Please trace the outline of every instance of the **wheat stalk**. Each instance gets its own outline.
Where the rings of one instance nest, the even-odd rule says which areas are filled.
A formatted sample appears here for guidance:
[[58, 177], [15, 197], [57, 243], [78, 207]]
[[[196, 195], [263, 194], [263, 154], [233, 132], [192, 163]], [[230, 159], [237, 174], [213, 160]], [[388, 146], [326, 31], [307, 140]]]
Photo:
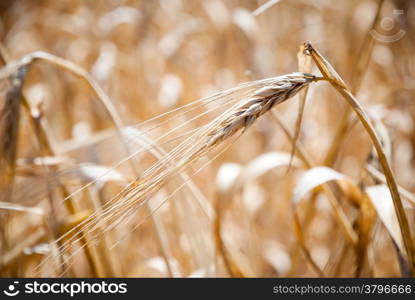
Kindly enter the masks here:
[[398, 221], [401, 229], [403, 242], [407, 253], [408, 263], [410, 266], [412, 275], [415, 275], [415, 267], [414, 250], [415, 246], [412, 239], [411, 229], [402, 202], [398, 189], [398, 186], [381, 143], [381, 141], [368, 116], [360, 103], [355, 98], [342, 79], [328, 61], [308, 42], [306, 42], [305, 47], [306, 53], [312, 56], [313, 59], [325, 79], [344, 97], [359, 119], [369, 136], [374, 146], [385, 175], [386, 181], [392, 197]]
[[8, 201], [12, 191], [12, 185], [14, 180], [16, 160], [18, 144], [18, 138], [20, 115], [20, 104], [22, 96], [22, 88], [24, 84], [25, 75], [28, 69], [24, 66], [19, 68], [10, 78], [10, 87], [6, 95], [5, 103], [0, 112], [0, 191], [0, 200], [6, 202]]

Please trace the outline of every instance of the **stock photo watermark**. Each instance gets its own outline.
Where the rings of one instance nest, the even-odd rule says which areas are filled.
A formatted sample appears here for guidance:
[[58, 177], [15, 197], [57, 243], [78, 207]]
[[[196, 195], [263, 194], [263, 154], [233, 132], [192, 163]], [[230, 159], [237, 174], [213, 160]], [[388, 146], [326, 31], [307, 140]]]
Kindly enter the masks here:
[[17, 287], [19, 283], [19, 281], [14, 281], [13, 283], [8, 285], [7, 289], [4, 290], [3, 293], [8, 296], [12, 297], [18, 295], [20, 292], [18, 288]]
[[398, 21], [397, 22], [398, 18], [404, 15], [404, 10], [400, 9], [393, 9], [391, 16], [382, 17], [379, 26], [382, 32], [380, 32], [376, 29], [372, 29], [370, 32], [371, 36], [376, 40], [380, 42], [387, 43], [392, 43], [397, 41], [401, 39], [407, 32], [401, 28]]
[[40, 282], [35, 280], [31, 282], [19, 283], [19, 281], [14, 281], [8, 285], [3, 291], [3, 294], [9, 297], [14, 297], [20, 294], [31, 295], [48, 294], [65, 295], [73, 297], [79, 294], [123, 294], [127, 293], [127, 283], [109, 283], [104, 281], [92, 283], [83, 281], [66, 283], [67, 282]]

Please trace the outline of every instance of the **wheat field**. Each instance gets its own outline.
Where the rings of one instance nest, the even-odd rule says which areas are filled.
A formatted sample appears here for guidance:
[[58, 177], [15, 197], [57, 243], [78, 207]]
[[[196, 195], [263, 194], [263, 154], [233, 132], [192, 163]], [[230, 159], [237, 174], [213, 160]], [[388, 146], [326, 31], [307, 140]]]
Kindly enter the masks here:
[[0, 1], [0, 277], [405, 277], [415, 275], [415, 105], [415, 2], [400, 0], [161, 0], [39, 1]]

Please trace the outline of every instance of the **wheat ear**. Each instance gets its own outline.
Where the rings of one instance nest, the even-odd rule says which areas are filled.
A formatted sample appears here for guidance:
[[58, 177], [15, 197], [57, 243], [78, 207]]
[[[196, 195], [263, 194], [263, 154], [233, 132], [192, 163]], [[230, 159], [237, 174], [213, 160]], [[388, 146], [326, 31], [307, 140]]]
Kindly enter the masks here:
[[[188, 138], [177, 146], [164, 157], [144, 172], [138, 181], [109, 201], [102, 210], [91, 215], [83, 222], [66, 234], [75, 233], [65, 244], [61, 249], [66, 249], [70, 243], [75, 242], [87, 233], [94, 239], [99, 237], [102, 233], [97, 232], [100, 223], [113, 224], [107, 228], [112, 229], [125, 220], [132, 211], [136, 210], [169, 179], [183, 171], [189, 164], [203, 156], [240, 131], [244, 131], [254, 123], [259, 117], [267, 112], [276, 105], [283, 102], [293, 96], [299, 91], [310, 83], [320, 79], [314, 75], [302, 73], [293, 73], [288, 75], [267, 79], [263, 86], [255, 90], [244, 99], [231, 107], [219, 116], [201, 128]], [[166, 163], [172, 161], [176, 162], [166, 168]], [[65, 237], [64, 234], [59, 240]], [[78, 231], [81, 227], [83, 231]]]
[[274, 78], [276, 80], [269, 85], [262, 88], [254, 93], [251, 98], [242, 103], [231, 115], [222, 121], [216, 130], [209, 134], [210, 139], [207, 144], [213, 145], [228, 138], [241, 129], [245, 130], [253, 124], [259, 117], [267, 112], [276, 105], [285, 101], [296, 94], [299, 91], [313, 81], [315, 81], [319, 78], [311, 74], [298, 72]]

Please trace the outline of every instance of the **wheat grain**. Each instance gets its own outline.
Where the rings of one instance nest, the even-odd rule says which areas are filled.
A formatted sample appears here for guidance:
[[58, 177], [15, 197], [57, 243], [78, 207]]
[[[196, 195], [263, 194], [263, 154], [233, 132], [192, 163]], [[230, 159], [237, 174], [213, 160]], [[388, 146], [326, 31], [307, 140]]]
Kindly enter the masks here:
[[304, 73], [292, 73], [292, 74], [276, 77], [274, 82], [269, 85], [262, 88], [255, 92], [252, 97], [240, 105], [234, 113], [220, 123], [217, 129], [210, 133], [208, 144], [213, 145], [228, 138], [236, 133], [240, 129], [246, 130], [248, 128], [256, 121], [256, 119], [267, 112], [277, 104], [281, 103], [293, 96], [304, 87], [317, 78], [313, 75]]

